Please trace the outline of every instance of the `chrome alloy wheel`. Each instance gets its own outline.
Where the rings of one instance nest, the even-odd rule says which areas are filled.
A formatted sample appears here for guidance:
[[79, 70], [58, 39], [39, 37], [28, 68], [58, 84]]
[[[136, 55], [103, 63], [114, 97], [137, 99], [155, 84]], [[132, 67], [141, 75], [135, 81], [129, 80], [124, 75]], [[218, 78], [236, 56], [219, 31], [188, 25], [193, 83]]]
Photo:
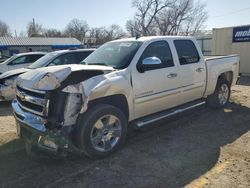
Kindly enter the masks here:
[[229, 95], [229, 89], [227, 85], [228, 84], [222, 84], [220, 88], [218, 98], [219, 98], [219, 102], [221, 105], [225, 105], [227, 103]]
[[120, 120], [115, 116], [113, 115], [105, 115], [98, 119], [94, 125], [91, 131], [91, 142], [94, 148], [99, 151], [104, 152], [111, 150], [112, 148], [116, 146], [116, 145], [120, 139], [121, 138], [122, 128]]

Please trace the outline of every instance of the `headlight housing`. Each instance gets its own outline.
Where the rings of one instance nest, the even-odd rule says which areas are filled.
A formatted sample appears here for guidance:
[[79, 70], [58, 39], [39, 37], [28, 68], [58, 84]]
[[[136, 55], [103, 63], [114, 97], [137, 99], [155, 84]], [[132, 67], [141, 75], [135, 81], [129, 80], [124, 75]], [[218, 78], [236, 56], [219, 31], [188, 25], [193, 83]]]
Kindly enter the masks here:
[[4, 85], [7, 86], [12, 85], [14, 81], [14, 79], [7, 79], [5, 80], [4, 81]]
[[13, 84], [14, 84], [17, 77], [16, 75], [15, 77], [11, 77], [6, 79], [3, 79], [3, 85], [8, 86], [13, 86]]

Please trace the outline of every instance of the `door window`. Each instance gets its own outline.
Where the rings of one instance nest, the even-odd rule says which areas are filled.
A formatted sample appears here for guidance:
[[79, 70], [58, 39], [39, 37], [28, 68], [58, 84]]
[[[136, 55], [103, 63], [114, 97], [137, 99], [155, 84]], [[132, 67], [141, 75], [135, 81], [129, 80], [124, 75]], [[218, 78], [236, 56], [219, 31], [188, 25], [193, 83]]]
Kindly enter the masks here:
[[173, 67], [174, 65], [172, 54], [169, 46], [167, 42], [165, 41], [156, 41], [158, 42], [153, 42], [147, 46], [147, 47], [144, 51], [141, 57], [140, 58], [138, 65], [140, 66], [145, 58], [152, 57], [156, 57], [160, 59], [162, 63], [156, 67], [150, 68], [150, 70], [164, 68], [169, 67]]
[[75, 55], [74, 57], [73, 53], [67, 53], [69, 54], [65, 54], [61, 55], [53, 60], [50, 64], [51, 66], [54, 65], [63, 65], [70, 64], [74, 64], [76, 63], [75, 59]]
[[176, 49], [178, 54], [180, 65], [192, 64], [193, 63], [198, 63], [200, 59], [198, 52], [194, 44], [191, 40], [175, 40], [174, 43]]
[[18, 57], [8, 64], [11, 65], [16, 65], [29, 63], [29, 59], [28, 56], [20, 56], [22, 57]]

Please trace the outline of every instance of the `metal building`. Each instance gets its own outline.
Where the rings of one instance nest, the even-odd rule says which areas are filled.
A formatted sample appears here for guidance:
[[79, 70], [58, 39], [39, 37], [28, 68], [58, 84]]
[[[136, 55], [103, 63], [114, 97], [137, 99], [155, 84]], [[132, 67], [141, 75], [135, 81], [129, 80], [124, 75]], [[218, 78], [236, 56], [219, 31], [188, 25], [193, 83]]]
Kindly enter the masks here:
[[245, 26], [228, 27], [224, 28], [217, 28], [213, 29], [212, 55], [219, 55], [236, 54], [240, 55], [240, 72], [244, 75], [250, 75], [250, 24]]
[[16, 37], [0, 37], [0, 57], [3, 56], [11, 56], [14, 54], [26, 52], [37, 51], [42, 51], [47, 52], [64, 49], [75, 48], [81, 48], [82, 46], [81, 42], [74, 38], [54, 38], [34, 37], [29, 38], [27, 37], [22, 37], [24, 38]]

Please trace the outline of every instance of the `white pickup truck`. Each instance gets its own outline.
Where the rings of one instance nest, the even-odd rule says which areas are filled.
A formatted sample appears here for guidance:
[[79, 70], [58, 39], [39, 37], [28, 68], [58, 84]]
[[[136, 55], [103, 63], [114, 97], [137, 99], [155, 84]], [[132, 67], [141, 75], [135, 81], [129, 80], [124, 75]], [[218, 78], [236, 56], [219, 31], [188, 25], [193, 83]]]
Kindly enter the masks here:
[[235, 55], [204, 58], [195, 39], [191, 37], [157, 37], [146, 37], [118, 40], [106, 43], [84, 60], [83, 65], [70, 65], [42, 68], [22, 74], [17, 81], [16, 99], [12, 103], [17, 124], [18, 134], [26, 140], [27, 151], [33, 151], [37, 149], [61, 153], [78, 150], [93, 158], [99, 158], [104, 157], [115, 151], [125, 141], [128, 125], [133, 125], [137, 127], [142, 127], [156, 121], [202, 105], [206, 103], [215, 108], [225, 107], [230, 97], [230, 87], [236, 83], [239, 77], [239, 57]]

